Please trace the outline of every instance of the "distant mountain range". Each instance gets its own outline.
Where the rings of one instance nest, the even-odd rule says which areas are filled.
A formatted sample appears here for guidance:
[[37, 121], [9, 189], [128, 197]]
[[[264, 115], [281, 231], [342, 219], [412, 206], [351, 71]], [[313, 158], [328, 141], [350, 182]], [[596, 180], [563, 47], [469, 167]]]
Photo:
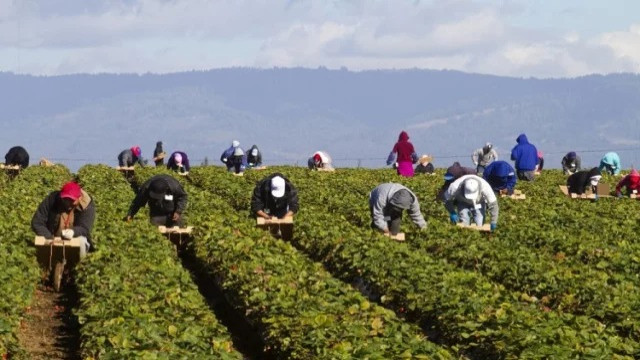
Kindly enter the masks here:
[[210, 164], [218, 163], [220, 153], [236, 138], [245, 149], [256, 143], [260, 147], [266, 164], [304, 164], [314, 150], [327, 150], [337, 166], [382, 167], [400, 131], [408, 131], [418, 153], [434, 154], [436, 167], [445, 167], [457, 160], [469, 166], [471, 152], [488, 141], [494, 143], [501, 157], [507, 158], [518, 134], [523, 132], [544, 153], [547, 167], [558, 167], [562, 155], [571, 150], [580, 151], [586, 166], [595, 165], [605, 151], [618, 150], [624, 167], [640, 166], [640, 76], [631, 74], [598, 75], [569, 79], [521, 79], [447, 71], [413, 70], [387, 70], [356, 72], [323, 69], [258, 69], [237, 68], [159, 75], [107, 74], [46, 77], [0, 73], [0, 143], [5, 149], [18, 144], [26, 146], [34, 163], [42, 156], [64, 163], [74, 170], [86, 162], [116, 164], [119, 151], [137, 144], [143, 148], [143, 157], [151, 157], [156, 141], [163, 140], [166, 151], [184, 150], [197, 165], [207, 156]]

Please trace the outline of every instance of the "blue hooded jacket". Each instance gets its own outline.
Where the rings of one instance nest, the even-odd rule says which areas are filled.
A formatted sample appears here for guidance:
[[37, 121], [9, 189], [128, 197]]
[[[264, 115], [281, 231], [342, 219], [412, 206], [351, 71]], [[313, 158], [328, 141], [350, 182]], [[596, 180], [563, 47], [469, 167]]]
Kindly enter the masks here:
[[516, 170], [521, 171], [534, 171], [538, 160], [537, 151], [536, 147], [528, 142], [527, 136], [523, 133], [518, 136], [517, 140], [516, 140], [518, 144], [512, 149], [511, 156], [511, 160], [515, 161], [515, 166]]
[[510, 190], [514, 188], [516, 184], [516, 176], [514, 168], [510, 164], [505, 161], [494, 161], [487, 166], [484, 171], [483, 176], [485, 180], [489, 183], [494, 191], [506, 189]]
[[605, 154], [601, 160], [598, 170], [602, 171], [606, 169], [611, 171], [613, 175], [617, 175], [620, 173], [621, 169], [620, 163], [620, 159], [617, 153], [613, 152], [610, 152]]

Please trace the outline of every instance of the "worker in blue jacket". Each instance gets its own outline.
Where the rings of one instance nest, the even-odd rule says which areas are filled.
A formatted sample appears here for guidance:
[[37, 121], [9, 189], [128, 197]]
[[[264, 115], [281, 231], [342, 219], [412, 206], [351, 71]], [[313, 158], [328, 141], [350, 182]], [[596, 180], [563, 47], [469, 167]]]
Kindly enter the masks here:
[[535, 171], [538, 160], [538, 152], [535, 146], [530, 143], [529, 142], [526, 135], [523, 133], [517, 137], [517, 145], [512, 149], [511, 156], [511, 160], [515, 161], [515, 168], [519, 180], [533, 181], [534, 179]]
[[506, 192], [507, 195], [512, 195], [517, 181], [515, 170], [510, 164], [505, 161], [498, 160], [491, 163], [484, 170], [483, 177], [491, 186], [495, 192]]

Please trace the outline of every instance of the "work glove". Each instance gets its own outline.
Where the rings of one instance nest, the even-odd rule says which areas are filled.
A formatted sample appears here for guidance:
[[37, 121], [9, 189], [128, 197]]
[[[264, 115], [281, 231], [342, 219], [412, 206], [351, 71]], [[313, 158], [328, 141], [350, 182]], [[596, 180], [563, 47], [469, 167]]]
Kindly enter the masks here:
[[497, 226], [497, 224], [495, 223], [491, 223], [490, 225], [490, 229], [493, 233], [496, 230]]
[[72, 239], [74, 235], [74, 231], [71, 229], [65, 229], [63, 230], [62, 230], [61, 234], [63, 238], [68, 240]]
[[459, 220], [458, 214], [454, 212], [450, 213], [450, 221], [454, 224], [456, 224]]

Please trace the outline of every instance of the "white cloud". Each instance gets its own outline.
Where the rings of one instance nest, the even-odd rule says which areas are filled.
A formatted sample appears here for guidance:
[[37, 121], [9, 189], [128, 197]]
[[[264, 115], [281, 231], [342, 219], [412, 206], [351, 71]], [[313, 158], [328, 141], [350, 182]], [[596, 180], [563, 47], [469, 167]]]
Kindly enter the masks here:
[[527, 10], [516, 3], [482, 2], [471, 0], [426, 1], [356, 0], [348, 1], [308, 0], [304, 1], [246, 0], [120, 0], [116, 1], [96, 0], [0, 0], [0, 70], [53, 74], [75, 72], [165, 72], [233, 66], [293, 66], [338, 68], [344, 66], [356, 70], [383, 68], [422, 68], [447, 69], [515, 76], [576, 76], [585, 74], [630, 71], [640, 73], [640, 23], [625, 30], [587, 36], [575, 30], [560, 31], [542, 27], [536, 29], [513, 25], [509, 19]]

